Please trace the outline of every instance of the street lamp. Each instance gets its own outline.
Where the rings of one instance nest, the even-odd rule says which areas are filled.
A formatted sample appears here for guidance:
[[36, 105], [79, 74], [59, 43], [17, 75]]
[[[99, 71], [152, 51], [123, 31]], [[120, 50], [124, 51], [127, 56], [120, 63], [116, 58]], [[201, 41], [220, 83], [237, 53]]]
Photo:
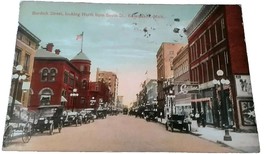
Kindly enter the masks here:
[[13, 114], [14, 107], [16, 98], [17, 97], [18, 87], [19, 81], [24, 80], [28, 77], [25, 74], [22, 70], [23, 70], [23, 66], [19, 65], [17, 65], [15, 69], [16, 69], [15, 73], [12, 75], [12, 79], [16, 80], [15, 81], [13, 96], [10, 109], [9, 112], [9, 117], [12, 118]]
[[95, 99], [93, 96], [90, 101], [90, 105], [92, 106], [95, 105], [96, 100]]
[[171, 111], [170, 113], [172, 117], [173, 113], [173, 99], [175, 96], [173, 90], [170, 89], [168, 95], [170, 101], [170, 105], [171, 109], [170, 107]]
[[224, 122], [225, 130], [224, 140], [227, 141], [232, 141], [232, 139], [229, 133], [229, 122], [228, 118], [229, 120], [228, 104], [226, 100], [224, 90], [223, 85], [229, 85], [230, 83], [231, 82], [227, 79], [224, 79], [223, 76], [224, 72], [221, 70], [219, 70], [216, 72], [217, 76], [221, 79], [217, 80], [215, 79], [212, 81], [214, 85], [218, 85], [220, 86], [221, 96], [221, 103], [223, 107], [224, 115], [222, 115], [227, 117], [224, 117], [224, 121], [222, 122]]
[[75, 87], [72, 92], [71, 94], [70, 92], [70, 97], [73, 97], [72, 102], [72, 113], [74, 110], [74, 98], [78, 97], [80, 95], [77, 93], [77, 89]]

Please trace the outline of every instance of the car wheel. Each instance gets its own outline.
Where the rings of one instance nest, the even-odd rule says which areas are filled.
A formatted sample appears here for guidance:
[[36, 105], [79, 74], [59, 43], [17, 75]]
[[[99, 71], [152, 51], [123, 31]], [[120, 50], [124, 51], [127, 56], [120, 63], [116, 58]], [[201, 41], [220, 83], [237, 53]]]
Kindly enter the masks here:
[[173, 132], [174, 131], [173, 124], [171, 124], [171, 132]]
[[51, 124], [50, 127], [50, 133], [49, 131], [50, 135], [53, 135], [54, 128], [54, 124]]

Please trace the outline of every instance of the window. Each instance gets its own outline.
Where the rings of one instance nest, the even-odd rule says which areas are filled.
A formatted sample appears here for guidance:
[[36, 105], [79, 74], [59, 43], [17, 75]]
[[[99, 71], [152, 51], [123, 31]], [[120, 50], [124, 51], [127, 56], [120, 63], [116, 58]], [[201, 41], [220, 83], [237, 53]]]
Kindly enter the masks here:
[[81, 104], [85, 104], [85, 98], [83, 97], [81, 97]]
[[85, 80], [83, 80], [82, 83], [82, 88], [85, 89], [87, 85], [87, 81]]
[[21, 56], [21, 50], [17, 48], [16, 47], [15, 53], [14, 62], [14, 66], [16, 66], [20, 64]]
[[70, 73], [69, 76], [69, 85], [73, 87], [74, 85], [74, 74]]
[[207, 51], [211, 48], [211, 44], [210, 35], [210, 30], [208, 29], [205, 34], [205, 42]]
[[67, 84], [68, 84], [68, 76], [69, 78], [68, 72], [65, 71], [64, 74], [64, 83]]
[[43, 89], [41, 92], [40, 99], [40, 105], [49, 105], [51, 100], [52, 91], [51, 90], [46, 88], [47, 89]]
[[223, 40], [225, 37], [226, 39], [226, 32], [225, 28], [224, 19], [222, 17], [221, 22], [221, 27], [222, 31], [221, 29], [222, 35]]
[[30, 55], [26, 53], [25, 58], [24, 65], [24, 69], [27, 73], [29, 71], [30, 63]]
[[55, 81], [56, 73], [57, 73], [56, 69], [51, 69], [50, 72], [49, 81]]
[[43, 81], [47, 81], [48, 79], [48, 69], [46, 68], [42, 70], [41, 75], [41, 80]]
[[222, 29], [220, 19], [218, 22], [217, 20], [216, 27], [216, 31], [217, 41], [220, 42], [223, 38], [222, 33]]
[[80, 67], [80, 71], [83, 72], [84, 70], [84, 66], [82, 64]]

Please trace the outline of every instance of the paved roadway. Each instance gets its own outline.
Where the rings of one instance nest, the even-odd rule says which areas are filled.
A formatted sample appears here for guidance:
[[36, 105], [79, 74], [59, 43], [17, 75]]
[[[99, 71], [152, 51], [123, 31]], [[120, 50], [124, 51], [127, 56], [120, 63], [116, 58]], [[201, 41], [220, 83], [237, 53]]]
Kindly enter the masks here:
[[107, 119], [103, 119], [95, 120], [95, 123], [85, 124], [77, 127], [73, 126], [63, 128], [61, 133], [57, 133], [57, 129], [52, 137], [46, 132], [42, 134], [37, 134], [33, 136], [29, 143], [23, 143], [20, 138], [15, 140], [7, 147], [2, 149], [4, 151], [36, 151], [73, 152], [203, 152], [207, 153], [212, 152], [228, 153], [229, 152], [233, 153], [240, 152], [231, 148], [222, 146], [222, 145], [205, 140], [193, 135], [179, 132], [174, 132], [166, 131], [163, 124], [152, 122], [146, 122], [144, 119], [136, 118], [132, 116], [120, 115], [116, 116], [108, 116]]

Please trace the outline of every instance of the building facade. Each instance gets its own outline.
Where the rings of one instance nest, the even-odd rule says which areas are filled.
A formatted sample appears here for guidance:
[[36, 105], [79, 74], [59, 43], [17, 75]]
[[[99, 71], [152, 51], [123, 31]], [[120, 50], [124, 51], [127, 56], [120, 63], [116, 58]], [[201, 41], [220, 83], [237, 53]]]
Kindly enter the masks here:
[[[32, 80], [31, 87], [33, 91], [32, 97], [29, 106], [28, 104], [29, 109], [34, 110], [42, 105], [57, 105], [61, 104], [65, 106], [65, 109], [70, 110], [85, 108], [89, 107], [90, 103], [89, 92], [89, 85], [90, 73], [91, 61], [87, 57], [82, 51], [77, 54], [74, 58], [70, 60], [60, 55], [60, 50], [56, 49], [53, 53], [53, 43], [48, 43], [46, 48], [40, 49], [36, 52], [34, 64], [34, 71], [32, 75]], [[78, 93], [79, 96], [73, 97], [72, 93]]]
[[[16, 42], [15, 52], [13, 66], [13, 74], [16, 73], [15, 71], [16, 66], [21, 65], [23, 69], [22, 68], [22, 73], [26, 75], [28, 77], [24, 80], [18, 82], [18, 85], [15, 98], [18, 102], [22, 104], [23, 107], [27, 107], [31, 97], [32, 91], [29, 86], [29, 85], [32, 80], [32, 76], [34, 59], [37, 50], [39, 46], [39, 44], [41, 40], [20, 23], [19, 22], [18, 28]], [[13, 99], [13, 95], [15, 90], [15, 82], [17, 81], [12, 80], [10, 92], [10, 95]]]
[[158, 102], [158, 111], [162, 113], [164, 112], [164, 108], [167, 100], [166, 100], [165, 96], [166, 90], [164, 87], [164, 82], [169, 79], [172, 79], [173, 77], [173, 68], [172, 63], [174, 58], [177, 53], [184, 45], [185, 44], [175, 43], [162, 43], [159, 49], [158, 50], [156, 57], [157, 59], [157, 80], [158, 84], [157, 88], [158, 94], [157, 100]]
[[115, 73], [108, 71], [102, 71], [98, 68], [97, 67], [96, 77], [96, 81], [100, 81], [107, 84], [110, 89], [111, 95], [111, 100], [110, 100], [113, 105], [116, 106], [118, 94], [118, 87], [119, 81], [117, 75]]
[[204, 112], [206, 122], [215, 126], [224, 128], [229, 127], [235, 127], [238, 129], [255, 129], [255, 114], [250, 119], [246, 114], [246, 112], [254, 112], [253, 100], [251, 92], [251, 88], [250, 84], [248, 62], [245, 43], [244, 32], [241, 9], [239, 5], [204, 5], [192, 21], [187, 28], [187, 34], [189, 42], [189, 56], [190, 78], [191, 81], [198, 83], [199, 87], [199, 92], [192, 100], [192, 104], [195, 112]]
[[111, 95], [109, 87], [104, 82], [98, 81], [96, 82], [89, 82], [89, 88], [90, 98], [90, 102], [91, 102], [89, 107], [91, 108], [98, 109], [100, 107], [108, 107], [110, 104]]

